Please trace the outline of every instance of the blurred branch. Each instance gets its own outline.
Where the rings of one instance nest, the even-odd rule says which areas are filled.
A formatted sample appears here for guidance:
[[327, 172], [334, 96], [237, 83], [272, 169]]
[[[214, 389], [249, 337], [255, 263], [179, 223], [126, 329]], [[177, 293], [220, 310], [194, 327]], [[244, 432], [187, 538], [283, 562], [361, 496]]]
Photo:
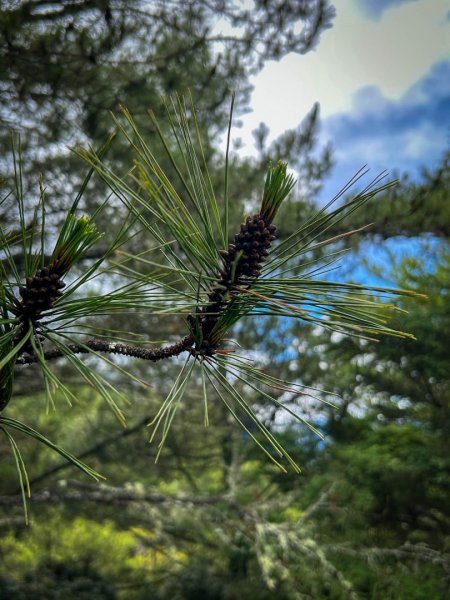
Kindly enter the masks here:
[[[240, 504], [236, 499], [228, 495], [219, 495], [206, 497], [192, 496], [174, 496], [153, 492], [139, 492], [122, 488], [101, 485], [93, 487], [85, 485], [81, 485], [77, 482], [69, 482], [80, 489], [60, 490], [45, 490], [34, 494], [29, 498], [31, 503], [57, 504], [63, 502], [90, 502], [115, 505], [116, 504], [145, 503], [157, 505], [164, 504], [182, 505], [194, 507], [213, 506], [223, 504], [238, 512], [241, 517], [247, 518], [253, 516], [251, 512]], [[0, 496], [0, 506], [22, 506], [22, 496], [18, 495]]]
[[[109, 446], [117, 442], [134, 434], [147, 426], [152, 417], [151, 415], [145, 417], [132, 427], [118, 431], [119, 432], [105, 438], [78, 455], [81, 460], [87, 457], [95, 455]], [[66, 462], [62, 462], [49, 469], [48, 469], [30, 480], [30, 485], [33, 486], [70, 467], [70, 463]]]
[[396, 548], [381, 548], [375, 547], [353, 546], [345, 544], [332, 545], [326, 546], [327, 550], [361, 558], [365, 558], [368, 560], [388, 558], [393, 558], [401, 562], [411, 560], [426, 562], [442, 567], [450, 577], [450, 554], [440, 552], [424, 544], [412, 544], [407, 542]]
[[321, 508], [323, 508], [331, 493], [335, 490], [336, 485], [334, 482], [330, 487], [322, 492], [319, 497], [317, 501], [308, 507], [301, 518], [297, 521], [297, 525], [301, 526], [307, 521]]

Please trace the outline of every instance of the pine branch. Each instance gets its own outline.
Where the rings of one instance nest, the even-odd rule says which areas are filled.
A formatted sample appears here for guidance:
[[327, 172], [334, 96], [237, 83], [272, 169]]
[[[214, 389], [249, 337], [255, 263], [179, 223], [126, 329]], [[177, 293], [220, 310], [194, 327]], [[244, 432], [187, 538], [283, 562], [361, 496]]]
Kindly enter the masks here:
[[[196, 313], [187, 317], [192, 332], [173, 345], [154, 349], [149, 349], [122, 343], [91, 339], [82, 344], [68, 344], [63, 348], [54, 348], [43, 352], [43, 359], [51, 360], [65, 356], [69, 352], [76, 354], [95, 352], [117, 354], [154, 362], [173, 357], [187, 351], [196, 356], [213, 356], [227, 328], [216, 326], [239, 294], [242, 286], [248, 289], [258, 278], [275, 236], [276, 228], [272, 222], [282, 202], [292, 189], [295, 183], [293, 177], [287, 174], [287, 164], [279, 162], [274, 168], [270, 167], [267, 175], [260, 212], [246, 219], [226, 251], [219, 251], [223, 261], [223, 268], [216, 274], [217, 278], [210, 287], [207, 297], [209, 302]], [[15, 305], [14, 313], [22, 324], [18, 339], [23, 337], [24, 328], [30, 324], [39, 331], [39, 320], [43, 311], [52, 308], [54, 303], [62, 294], [61, 290], [65, 285], [61, 278], [84, 254], [100, 236], [88, 219], [76, 219], [71, 215], [61, 233], [52, 256], [50, 266], [38, 270], [34, 277], [27, 278], [26, 286], [19, 288], [22, 300]], [[34, 363], [39, 360], [28, 343], [16, 363], [24, 365]]]
[[[127, 110], [115, 122], [133, 152], [133, 166], [125, 176], [115, 173], [102, 158], [109, 141], [98, 151], [77, 148], [76, 152], [90, 167], [89, 173], [70, 209], [51, 254], [46, 247], [44, 193], [35, 211], [31, 226], [25, 217], [20, 161], [15, 159], [20, 231], [14, 242], [23, 257], [23, 270], [16, 265], [10, 235], [0, 227], [0, 246], [6, 266], [0, 265], [0, 411], [5, 408], [11, 397], [15, 365], [39, 364], [50, 403], [57, 390], [71, 403], [77, 400], [73, 392], [52, 369], [49, 362], [62, 357], [109, 404], [122, 424], [126, 421], [121, 405], [128, 398], [95, 367], [77, 356], [90, 353], [136, 383], [149, 386], [119, 361], [112, 361], [109, 356], [118, 355], [155, 362], [187, 354], [180, 371], [153, 420], [152, 438], [160, 431], [159, 456], [180, 403], [193, 378], [200, 382], [207, 424], [208, 420], [208, 401], [210, 394], [222, 401], [231, 415], [275, 465], [286, 472], [283, 462], [298, 472], [298, 465], [258, 416], [257, 408], [241, 393], [250, 386], [261, 399], [286, 412], [289, 419], [306, 426], [321, 438], [320, 428], [306, 422], [282, 395], [292, 398], [312, 394], [298, 383], [287, 382], [261, 370], [222, 341], [237, 321], [251, 315], [295, 318], [334, 331], [361, 337], [384, 335], [407, 337], [386, 325], [394, 305], [380, 302], [380, 298], [414, 293], [324, 280], [317, 277], [337, 260], [340, 249], [336, 247], [347, 234], [329, 236], [338, 224], [380, 191], [392, 186], [392, 182], [378, 187], [380, 176], [353, 198], [329, 210], [332, 203], [340, 198], [365, 173], [359, 172], [330, 203], [302, 223], [298, 229], [276, 244], [275, 219], [279, 208], [296, 183], [282, 161], [267, 170], [260, 210], [244, 220], [232, 243], [228, 243], [228, 173], [225, 177], [224, 206], [216, 200], [195, 109], [178, 96], [166, 105], [172, 137], [165, 134], [151, 114], [152, 123], [179, 183], [171, 181]], [[95, 172], [124, 205], [124, 219], [112, 233], [104, 252], [77, 277], [71, 270], [102, 236], [93, 222], [107, 202], [100, 206], [92, 218], [75, 215], [90, 176]], [[128, 343], [144, 337], [141, 326], [137, 331], [111, 331], [99, 339], [97, 319], [127, 312], [143, 315], [185, 317], [188, 330], [180, 340], [167, 346], [149, 348]], [[3, 424], [50, 446], [80, 468], [75, 458], [24, 424], [0, 417]], [[124, 252], [122, 247], [133, 239], [138, 231], [157, 243], [137, 254]], [[16, 461], [23, 499], [27, 480], [18, 445], [5, 429]], [[81, 295], [80, 288], [101, 275], [104, 293]], [[90, 338], [80, 341], [80, 334], [87, 330]], [[89, 467], [80, 466], [89, 475]]]
[[[64, 346], [64, 350], [57, 348], [42, 352], [45, 360], [51, 360], [67, 356], [68, 353], [81, 354], [85, 354], [91, 352], [99, 352], [111, 354], [117, 354], [154, 362], [173, 357], [191, 349], [194, 341], [192, 335], [188, 335], [179, 341], [169, 346], [153, 349], [144, 348], [121, 343], [107, 342], [103, 340], [93, 339], [88, 340], [83, 344], [68, 344]], [[33, 353], [18, 357], [17, 364], [24, 365], [35, 363], [40, 359]]]

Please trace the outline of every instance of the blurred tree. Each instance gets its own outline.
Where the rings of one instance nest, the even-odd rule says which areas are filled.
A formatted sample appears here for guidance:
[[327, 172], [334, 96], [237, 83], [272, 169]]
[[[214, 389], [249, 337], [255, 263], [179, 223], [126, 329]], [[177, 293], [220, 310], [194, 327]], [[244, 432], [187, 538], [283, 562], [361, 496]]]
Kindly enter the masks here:
[[[246, 112], [250, 95], [249, 75], [261, 69], [266, 60], [276, 60], [290, 52], [306, 53], [316, 45], [322, 32], [332, 25], [334, 10], [328, 0], [309, 0], [305, 2], [256, 2], [250, 9], [227, 0], [189, 1], [67, 0], [56, 2], [22, 0], [18, 2], [3, 2], [0, 11], [0, 121], [4, 126], [0, 135], [3, 160], [1, 167], [3, 177], [11, 179], [13, 168], [10, 158], [10, 129], [21, 133], [26, 208], [34, 202], [37, 176], [43, 173], [48, 217], [47, 228], [60, 222], [85, 175], [84, 165], [67, 149], [81, 143], [100, 147], [113, 127], [109, 111], [117, 111], [120, 104], [128, 106], [146, 139], [151, 139], [164, 169], [170, 174], [172, 168], [164, 153], [147, 115], [149, 108], [161, 115], [160, 97], [176, 91], [183, 94], [189, 87], [197, 106], [205, 153], [216, 192], [223, 189], [222, 154], [215, 143], [228, 121], [231, 90], [236, 90], [236, 111]], [[252, 200], [270, 160], [282, 159], [301, 172], [304, 191], [315, 191], [331, 163], [329, 148], [317, 150], [318, 109], [316, 105], [297, 130], [289, 131], [272, 146], [261, 148], [259, 160], [241, 161], [230, 155], [230, 190], [238, 190], [230, 204], [230, 219], [238, 226], [243, 204]], [[98, 206], [98, 201], [107, 191], [97, 179], [90, 182], [82, 200], [89, 213]], [[129, 167], [125, 142], [120, 136], [112, 144], [108, 155], [118, 169]], [[118, 221], [118, 204], [113, 202], [103, 213], [107, 224]], [[8, 220], [13, 211], [6, 209], [3, 217]], [[98, 245], [88, 256], [98, 255]]]
[[305, 2], [255, 2], [251, 9], [227, 0], [195, 1], [64, 0], [53, 2], [38, 0], [5, 1], [0, 7], [0, 121], [4, 125], [0, 142], [4, 151], [7, 142], [6, 131], [12, 128], [25, 132], [24, 145], [32, 151], [26, 163], [31, 167], [30, 158], [34, 157], [49, 180], [51, 170], [57, 175], [67, 172], [67, 159], [65, 155], [65, 170], [58, 159], [62, 154], [62, 144], [74, 145], [78, 142], [103, 142], [110, 128], [108, 112], [117, 110], [119, 104], [126, 105], [137, 120], [159, 104], [158, 97], [176, 92], [185, 93], [189, 87], [201, 111], [199, 116], [203, 130], [208, 137], [223, 130], [227, 119], [230, 91], [236, 89], [238, 110], [247, 110], [250, 89], [247, 76], [261, 68], [267, 60], [276, 60], [290, 52], [304, 53], [315, 47], [323, 30], [331, 26], [335, 11], [327, 0], [309, 0]]
[[[259, 324], [259, 352], [275, 357], [275, 368], [280, 377], [290, 377], [327, 391], [318, 392], [316, 401], [300, 401], [302, 416], [326, 434], [327, 444], [312, 443], [307, 481], [301, 503], [313, 503], [324, 489], [331, 489], [327, 501], [315, 515], [317, 533], [334, 563], [359, 591], [374, 598], [441, 598], [448, 594], [450, 519], [447, 498], [450, 481], [449, 445], [450, 407], [448, 335], [450, 330], [449, 296], [450, 270], [448, 238], [444, 237], [449, 224], [448, 160], [444, 157], [443, 163], [420, 184], [403, 182], [399, 192], [400, 215], [387, 194], [368, 203], [364, 210], [349, 217], [356, 228], [366, 219], [374, 219], [390, 210], [393, 217], [359, 235], [361, 243], [375, 235], [394, 241], [399, 233], [416, 239], [409, 256], [399, 262], [391, 253], [392, 272], [380, 271], [364, 253], [367, 246], [350, 242], [350, 247], [362, 257], [367, 270], [396, 286], [426, 293], [428, 297], [420, 301], [403, 298], [391, 325], [397, 327], [408, 325], [418, 339], [383, 341], [346, 337], [297, 323], [269, 321]], [[413, 199], [419, 197], [417, 213], [409, 211]], [[335, 246], [336, 253], [346, 245], [345, 239]], [[330, 408], [320, 400], [333, 402]], [[339, 223], [334, 231], [343, 231]]]
[[[387, 192], [366, 205], [365, 211], [353, 214], [352, 222], [355, 228], [371, 223], [371, 227], [365, 232], [364, 237], [369, 238], [374, 237], [379, 240], [400, 236], [415, 237], [433, 236], [437, 238], [446, 239], [450, 238], [450, 204], [448, 194], [450, 179], [450, 153], [446, 152], [443, 156], [440, 163], [433, 169], [422, 169], [422, 176], [419, 181], [410, 181], [408, 174], [404, 175], [397, 186], [393, 187]], [[337, 231], [343, 231], [338, 226]]]

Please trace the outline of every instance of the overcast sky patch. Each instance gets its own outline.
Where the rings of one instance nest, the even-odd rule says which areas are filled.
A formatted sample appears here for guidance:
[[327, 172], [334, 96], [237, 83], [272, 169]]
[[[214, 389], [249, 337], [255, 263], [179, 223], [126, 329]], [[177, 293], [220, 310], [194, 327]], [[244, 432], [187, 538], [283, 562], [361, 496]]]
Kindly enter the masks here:
[[[316, 50], [305, 55], [290, 54], [278, 62], [270, 61], [261, 73], [251, 79], [255, 87], [252, 98], [252, 112], [242, 118], [244, 127], [238, 134], [246, 145], [245, 152], [252, 154], [253, 138], [251, 133], [263, 120], [270, 128], [269, 141], [277, 137], [286, 130], [297, 126], [316, 101], [320, 102], [322, 117], [353, 110], [354, 93], [367, 86], [376, 86], [385, 97], [391, 99], [401, 99], [410, 87], [427, 73], [433, 64], [450, 57], [448, 41], [449, 37], [448, 0], [416, 1], [394, 6], [385, 12], [380, 22], [368, 20], [356, 8], [353, 0], [335, 0], [337, 15], [333, 28], [324, 33]], [[378, 4], [378, 0], [370, 3]]]
[[325, 198], [363, 165], [370, 167], [374, 174], [387, 169], [398, 174], [407, 171], [413, 174], [419, 172], [422, 166], [433, 167], [438, 165], [449, 145], [450, 137], [450, 61], [443, 61], [434, 65], [428, 74], [411, 87], [399, 100], [388, 99], [375, 86], [368, 86], [360, 90], [354, 95], [352, 110], [329, 117], [323, 121], [322, 138], [333, 142], [335, 166], [330, 180], [326, 183], [323, 194]]
[[360, 9], [362, 13], [370, 19], [379, 20], [384, 12], [388, 9], [409, 2], [416, 2], [420, 0], [353, 0], [354, 4]]

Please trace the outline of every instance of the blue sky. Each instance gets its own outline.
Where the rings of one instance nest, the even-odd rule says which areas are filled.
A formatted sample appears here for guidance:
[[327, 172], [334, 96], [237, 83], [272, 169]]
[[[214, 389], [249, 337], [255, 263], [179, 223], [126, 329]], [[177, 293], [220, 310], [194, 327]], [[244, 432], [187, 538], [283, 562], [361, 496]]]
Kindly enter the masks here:
[[363, 165], [367, 164], [374, 174], [386, 169], [399, 173], [406, 171], [416, 178], [422, 166], [434, 167], [450, 144], [450, 12], [447, 0], [335, 0], [337, 15], [334, 27], [324, 34], [315, 51], [302, 56], [291, 54], [280, 61], [267, 64], [263, 71], [253, 78], [252, 113], [242, 118], [243, 128], [233, 132], [235, 137], [241, 137], [244, 144], [241, 154], [253, 154], [253, 140], [251, 132], [263, 120], [271, 130], [269, 141], [286, 130], [297, 126], [316, 100], [320, 103], [322, 120], [321, 141], [331, 143], [334, 150], [335, 167], [321, 195], [325, 199], [331, 195]]

